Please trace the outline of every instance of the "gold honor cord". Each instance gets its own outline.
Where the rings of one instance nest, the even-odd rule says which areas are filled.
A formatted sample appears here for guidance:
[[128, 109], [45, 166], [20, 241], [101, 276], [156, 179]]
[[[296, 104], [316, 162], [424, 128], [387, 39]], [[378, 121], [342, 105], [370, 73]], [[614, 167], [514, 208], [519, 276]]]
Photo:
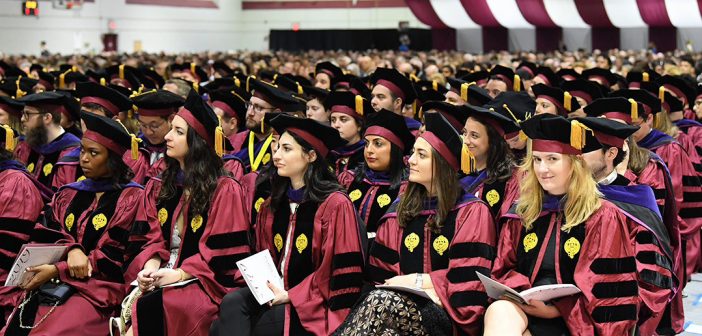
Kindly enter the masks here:
[[255, 155], [254, 144], [254, 140], [255, 136], [254, 132], [250, 131], [249, 135], [248, 152], [249, 156], [250, 164], [252, 171], [257, 171], [258, 168], [266, 153], [269, 146], [273, 139], [273, 134], [269, 135], [265, 141], [258, 154], [259, 155]]

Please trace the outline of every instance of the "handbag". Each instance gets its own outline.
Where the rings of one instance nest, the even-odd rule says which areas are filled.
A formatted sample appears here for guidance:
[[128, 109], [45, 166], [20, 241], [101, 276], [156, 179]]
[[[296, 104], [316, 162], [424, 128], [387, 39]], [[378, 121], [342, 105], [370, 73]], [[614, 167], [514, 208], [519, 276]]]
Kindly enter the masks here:
[[[30, 293], [24, 301], [19, 306], [20, 310], [19, 315], [19, 320], [20, 328], [25, 329], [32, 329], [38, 326], [60, 305], [64, 303], [75, 293], [75, 289], [69, 285], [56, 280], [52, 280], [42, 285], [41, 285], [38, 291]], [[37, 296], [40, 305], [51, 306], [51, 310], [44, 315], [37, 323], [32, 326], [25, 325], [23, 322], [24, 308], [30, 302], [34, 296]]]

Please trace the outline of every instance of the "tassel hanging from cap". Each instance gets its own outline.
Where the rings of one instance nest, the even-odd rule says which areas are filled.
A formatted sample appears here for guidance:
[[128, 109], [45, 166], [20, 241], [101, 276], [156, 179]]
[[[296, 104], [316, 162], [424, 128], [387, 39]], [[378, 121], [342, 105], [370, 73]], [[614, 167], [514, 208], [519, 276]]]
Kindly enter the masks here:
[[513, 91], [517, 92], [520, 91], [521, 91], [521, 80], [519, 75], [515, 74], [514, 76], [513, 87]]
[[14, 151], [15, 145], [15, 137], [13, 129], [10, 126], [6, 125], [2, 125], [2, 126], [5, 130], [5, 136], [6, 134], [5, 141], [5, 149], [11, 152]]
[[663, 103], [665, 102], [665, 88], [664, 86], [660, 86], [659, 88], [658, 95], [659, 100]]
[[235, 86], [239, 88], [241, 87], [241, 83], [238, 77], [234, 76], [234, 80]]
[[421, 80], [413, 73], [409, 75], [409, 78], [414, 82], [418, 82]]
[[264, 114], [261, 120], [261, 123], [260, 128], [261, 134], [264, 134], [265, 132], [265, 114]]
[[476, 167], [476, 161], [474, 155], [470, 151], [465, 143], [462, 145], [461, 156], [461, 171], [465, 174], [469, 174], [474, 172]]
[[361, 116], [365, 115], [364, 114], [364, 100], [362, 96], [358, 95], [356, 95], [355, 98], [355, 112]]
[[588, 127], [576, 120], [571, 120], [570, 145], [574, 148], [581, 150], [585, 147], [586, 143], [586, 131], [588, 130], [592, 131]]
[[16, 99], [20, 99], [21, 98], [27, 94], [27, 92], [21, 90], [20, 85], [21, 80], [22, 76], [18, 76], [18, 78], [16, 81]]
[[196, 77], [196, 64], [192, 62], [190, 64], [190, 71], [194, 77], [195, 75]]
[[221, 124], [221, 117], [218, 116], [218, 125], [215, 130], [215, 141], [214, 145], [215, 147], [215, 151], [219, 157], [222, 157], [224, 152], [224, 135], [223, 130]]
[[644, 82], [648, 82], [649, 80], [649, 76], [648, 72], [643, 72], [642, 75], [642, 81]]
[[[423, 111], [423, 107], [420, 107], [417, 115], [418, 115], [420, 121], [423, 121], [423, 117], [424, 113]], [[413, 109], [417, 110], [416, 109], [416, 103], [417, 102], [413, 103]]]
[[567, 91], [566, 92], [565, 90], [564, 95], [563, 105], [566, 111], [571, 112], [572, 105], [571, 104], [572, 98], [571, 94]]
[[250, 93], [251, 91], [250, 84], [250, 80], [253, 79], [255, 80], [257, 76], [251, 75], [247, 77], [246, 82], [246, 91]]
[[106, 79], [103, 77], [100, 78], [100, 83], [98, 83], [102, 86], [107, 86]]
[[297, 86], [297, 91], [298, 95], [302, 95], [304, 94], [304, 90], [302, 86], [298, 83], [300, 82], [295, 82]]
[[199, 84], [195, 82], [193, 84], [193, 88], [196, 92], [197, 93], [199, 94]]
[[468, 100], [468, 89], [470, 85], [467, 83], [463, 83], [460, 88], [460, 95], [461, 99], [467, 102]]
[[634, 99], [630, 98], [628, 100], [630, 103], [631, 104], [630, 113], [632, 120], [637, 120], [639, 119], [638, 110], [638, 104]]
[[125, 66], [126, 65], [122, 64], [118, 66], [119, 72], [118, 74], [120, 79], [125, 79]]
[[123, 123], [118, 119], [116, 119], [116, 120], [130, 136], [131, 138], [130, 148], [132, 161], [133, 160], [137, 160], [138, 158], [139, 142], [140, 144], [143, 140], [139, 138], [134, 134], [129, 132], [129, 131]]
[[432, 88], [434, 91], [438, 91], [438, 83], [435, 79], [433, 82], [432, 80]]

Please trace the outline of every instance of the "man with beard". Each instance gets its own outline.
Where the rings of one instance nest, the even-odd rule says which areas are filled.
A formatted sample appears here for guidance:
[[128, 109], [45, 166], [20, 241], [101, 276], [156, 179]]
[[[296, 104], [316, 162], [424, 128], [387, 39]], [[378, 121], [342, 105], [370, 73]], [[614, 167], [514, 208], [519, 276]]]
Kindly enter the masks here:
[[56, 92], [43, 92], [25, 96], [19, 100], [25, 104], [21, 121], [26, 138], [15, 150], [15, 155], [17, 159], [26, 165], [28, 171], [44, 185], [48, 187], [53, 187], [55, 171], [54, 167], [61, 158], [80, 144], [80, 140], [74, 135], [65, 131], [61, 126], [62, 116], [66, 114], [72, 98]]
[[264, 119], [265, 113], [276, 112], [283, 112], [287, 106], [299, 103], [292, 95], [281, 90], [271, 84], [251, 78], [249, 78], [248, 83], [252, 91], [247, 107], [245, 123], [247, 130], [239, 133], [236, 137], [245, 137], [241, 150], [235, 154], [242, 162], [245, 168], [246, 173], [256, 171], [262, 166], [268, 163], [271, 158], [269, 148], [273, 140], [270, 127]]

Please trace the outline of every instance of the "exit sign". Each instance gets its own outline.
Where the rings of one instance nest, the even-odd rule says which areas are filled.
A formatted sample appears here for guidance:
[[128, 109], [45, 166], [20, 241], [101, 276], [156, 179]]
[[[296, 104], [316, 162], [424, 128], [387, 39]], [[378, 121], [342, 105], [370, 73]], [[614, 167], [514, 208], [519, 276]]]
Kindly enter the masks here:
[[38, 1], [34, 0], [26, 0], [28, 1], [23, 1], [22, 8], [22, 14], [26, 16], [39, 16]]

